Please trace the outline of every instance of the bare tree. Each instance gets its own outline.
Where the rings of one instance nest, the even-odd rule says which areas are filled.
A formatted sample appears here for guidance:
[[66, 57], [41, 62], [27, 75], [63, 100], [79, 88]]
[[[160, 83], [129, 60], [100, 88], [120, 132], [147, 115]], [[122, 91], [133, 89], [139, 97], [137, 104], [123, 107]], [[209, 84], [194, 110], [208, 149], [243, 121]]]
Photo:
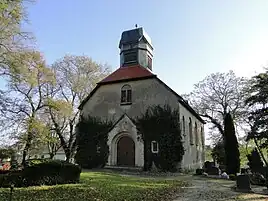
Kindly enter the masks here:
[[53, 128], [57, 134], [60, 140], [61, 145], [66, 155], [66, 160], [69, 161], [73, 156], [75, 152], [76, 146], [76, 137], [75, 126], [78, 120], [79, 112], [78, 107], [80, 103], [92, 90], [96, 85], [96, 83], [106, 76], [109, 71], [108, 65], [102, 65], [95, 62], [90, 58], [86, 56], [77, 56], [67, 55], [53, 64], [52, 67], [55, 73], [57, 82], [56, 88], [53, 90], [57, 93], [53, 95], [49, 112], [51, 120], [53, 123]]
[[205, 79], [194, 85], [194, 90], [189, 94], [184, 96], [201, 116], [205, 118], [206, 121], [212, 125], [211, 132], [215, 135], [212, 135], [216, 141], [223, 137], [224, 133], [223, 120], [227, 113], [230, 112], [237, 126], [241, 121], [243, 116], [245, 115], [246, 111], [244, 102], [246, 94], [244, 90], [245, 85], [247, 81], [245, 78], [237, 77], [233, 71], [229, 71], [228, 73], [217, 73], [209, 75]]

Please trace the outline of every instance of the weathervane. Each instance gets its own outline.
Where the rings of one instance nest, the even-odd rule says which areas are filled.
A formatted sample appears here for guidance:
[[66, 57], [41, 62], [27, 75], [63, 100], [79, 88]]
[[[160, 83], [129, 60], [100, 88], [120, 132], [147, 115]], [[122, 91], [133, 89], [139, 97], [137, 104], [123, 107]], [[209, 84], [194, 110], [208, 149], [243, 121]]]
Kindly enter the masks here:
[[135, 24], [135, 28], [138, 28], [138, 26], [139, 25]]

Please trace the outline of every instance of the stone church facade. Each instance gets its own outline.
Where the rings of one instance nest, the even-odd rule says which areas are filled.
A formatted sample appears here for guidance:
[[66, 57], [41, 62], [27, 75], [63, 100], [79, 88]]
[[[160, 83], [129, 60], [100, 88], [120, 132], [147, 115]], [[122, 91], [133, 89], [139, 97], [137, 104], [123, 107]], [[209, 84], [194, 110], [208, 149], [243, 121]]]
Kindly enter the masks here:
[[[81, 104], [79, 107], [82, 116], [86, 117], [89, 115], [99, 117], [104, 120], [108, 119], [115, 123], [108, 134], [109, 156], [107, 166], [120, 166], [143, 167], [144, 163], [144, 144], [138, 133], [136, 126], [132, 120], [142, 115], [149, 106], [167, 104], [173, 108], [179, 110], [180, 116], [180, 122], [185, 152], [183, 159], [180, 165], [182, 169], [192, 169], [201, 167], [204, 161], [205, 136], [204, 135], [204, 122], [200, 116], [190, 107], [186, 101], [156, 76], [152, 71], [152, 67], [153, 49], [151, 40], [141, 27], [123, 32], [121, 38], [119, 46], [120, 50], [120, 67], [100, 82], [99, 82], [95, 88]], [[157, 142], [153, 141], [151, 144], [151, 151], [157, 153], [159, 150]]]

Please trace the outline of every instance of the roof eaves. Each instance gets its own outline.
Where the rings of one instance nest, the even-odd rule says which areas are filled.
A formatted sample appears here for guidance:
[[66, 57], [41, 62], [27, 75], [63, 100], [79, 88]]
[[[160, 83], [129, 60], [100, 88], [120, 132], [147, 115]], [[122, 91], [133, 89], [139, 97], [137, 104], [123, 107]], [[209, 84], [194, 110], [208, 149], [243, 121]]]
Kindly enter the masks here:
[[187, 103], [186, 103], [184, 99], [173, 90], [160, 79], [158, 77], [157, 80], [161, 83], [170, 91], [175, 95], [178, 97], [178, 101], [184, 106], [198, 119], [204, 124], [206, 123], [194, 109]]

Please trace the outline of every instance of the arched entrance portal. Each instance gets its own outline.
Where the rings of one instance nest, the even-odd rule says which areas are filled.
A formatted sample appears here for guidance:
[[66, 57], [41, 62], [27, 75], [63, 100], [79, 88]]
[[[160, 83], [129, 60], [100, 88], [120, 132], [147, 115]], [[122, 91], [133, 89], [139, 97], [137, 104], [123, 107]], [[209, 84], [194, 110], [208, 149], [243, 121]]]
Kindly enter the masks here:
[[128, 136], [124, 136], [120, 138], [117, 144], [117, 165], [120, 166], [135, 166], [135, 144], [133, 140], [129, 137]]

